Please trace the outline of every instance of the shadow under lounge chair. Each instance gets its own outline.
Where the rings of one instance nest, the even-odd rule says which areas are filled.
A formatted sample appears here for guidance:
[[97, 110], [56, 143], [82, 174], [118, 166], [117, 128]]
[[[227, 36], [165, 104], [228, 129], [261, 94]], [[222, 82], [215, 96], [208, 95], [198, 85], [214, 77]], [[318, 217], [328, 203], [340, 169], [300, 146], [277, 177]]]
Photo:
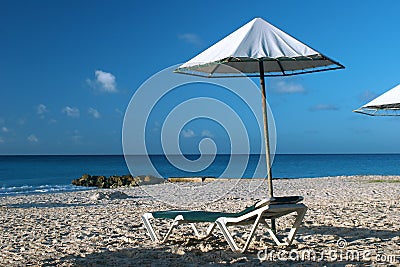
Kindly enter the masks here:
[[[246, 251], [250, 244], [252, 238], [258, 225], [261, 223], [265, 225], [268, 232], [274, 241], [279, 246], [291, 244], [303, 219], [306, 212], [307, 208], [304, 204], [298, 202], [302, 201], [304, 197], [298, 196], [289, 196], [287, 197], [275, 197], [261, 200], [249, 207], [237, 213], [216, 212], [185, 210], [174, 210], [160, 211], [145, 213], [142, 217], [143, 222], [152, 241], [163, 243], [168, 240], [174, 228], [181, 224], [190, 223], [195, 235], [200, 239], [207, 238], [218, 225], [233, 252], [242, 252]], [[272, 230], [268, 224], [268, 220], [273, 219], [287, 215], [293, 213], [297, 213], [296, 217], [292, 227], [285, 240], [280, 240]], [[252, 224], [250, 233], [244, 246], [239, 248], [228, 229], [228, 226], [237, 225], [245, 225]], [[150, 219], [172, 219], [173, 222], [165, 236], [159, 239], [151, 224]], [[211, 224], [202, 236], [194, 224], [203, 222]]]

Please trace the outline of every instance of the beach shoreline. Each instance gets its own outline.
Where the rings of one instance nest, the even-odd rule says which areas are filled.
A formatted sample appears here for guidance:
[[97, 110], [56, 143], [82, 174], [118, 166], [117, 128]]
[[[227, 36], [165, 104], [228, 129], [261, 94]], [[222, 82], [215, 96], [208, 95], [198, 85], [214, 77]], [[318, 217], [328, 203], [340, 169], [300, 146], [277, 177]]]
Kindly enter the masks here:
[[[188, 207], [199, 210], [222, 211], [238, 211], [265, 197], [268, 191], [262, 180], [256, 181], [249, 179], [227, 179], [205, 183], [168, 183], [127, 188], [105, 189], [47, 194], [23, 195], [0, 197], [0, 266], [38, 265], [75, 266], [158, 266], [241, 265], [258, 266], [262, 262], [267, 264], [273, 262], [279, 266], [332, 264], [354, 266], [375, 264], [392, 265], [400, 265], [400, 224], [400, 176], [364, 176], [361, 175], [319, 178], [283, 179], [274, 179], [275, 196], [292, 195], [304, 195], [304, 203], [309, 208], [293, 244], [285, 250], [281, 250], [275, 246], [269, 236], [260, 228], [248, 251], [243, 254], [232, 252], [218, 230], [207, 240], [196, 240], [188, 227], [183, 226], [171, 236], [171, 240], [165, 244], [156, 244], [151, 241], [140, 219], [143, 213], [156, 210], [164, 210], [180, 207]], [[316, 257], [307, 259], [284, 259], [284, 255], [289, 256], [288, 252], [299, 255], [307, 251], [314, 253]], [[278, 220], [278, 229], [284, 229], [289, 226], [290, 220]], [[170, 224], [157, 223], [155, 227], [165, 231]], [[334, 258], [327, 256], [329, 252], [335, 251], [336, 255], [341, 257]], [[345, 242], [345, 247], [338, 247], [338, 240]], [[349, 251], [353, 253], [353, 259], [345, 255]], [[118, 193], [115, 198], [109, 196], [113, 191]]]

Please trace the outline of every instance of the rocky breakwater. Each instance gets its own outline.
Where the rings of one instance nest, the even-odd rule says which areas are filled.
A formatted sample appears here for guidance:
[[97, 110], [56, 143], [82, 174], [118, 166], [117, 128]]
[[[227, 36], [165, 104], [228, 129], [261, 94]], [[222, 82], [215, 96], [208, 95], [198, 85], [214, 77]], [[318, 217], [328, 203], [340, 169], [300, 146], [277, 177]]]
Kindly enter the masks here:
[[129, 187], [142, 185], [157, 184], [166, 182], [166, 180], [162, 178], [158, 178], [150, 175], [146, 176], [138, 176], [134, 177], [131, 175], [126, 175], [118, 176], [116, 175], [107, 177], [103, 176], [98, 176], [94, 175], [84, 174], [80, 178], [72, 180], [72, 184], [78, 186], [79, 186], [106, 188]]

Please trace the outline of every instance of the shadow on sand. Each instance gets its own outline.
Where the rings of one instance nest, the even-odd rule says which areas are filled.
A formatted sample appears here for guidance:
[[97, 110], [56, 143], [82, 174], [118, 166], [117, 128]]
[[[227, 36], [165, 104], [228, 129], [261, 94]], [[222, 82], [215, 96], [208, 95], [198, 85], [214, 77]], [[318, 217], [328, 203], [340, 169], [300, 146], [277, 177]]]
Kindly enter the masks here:
[[[78, 207], [99, 206], [104, 206], [108, 204], [106, 203], [102, 203], [100, 198], [100, 200], [95, 200], [91, 201], [94, 203], [72, 203], [52, 202], [48, 201], [42, 202], [29, 202], [25, 203], [7, 204], [2, 207], [13, 208], [21, 208], [25, 209], [34, 208], [59, 208]], [[134, 197], [130, 196], [126, 198], [133, 199], [135, 199], [150, 198], [150, 196], [136, 196]]]
[[[199, 240], [193, 239], [181, 241], [173, 240], [165, 244], [151, 246], [145, 245], [140, 247], [124, 248], [112, 251], [105, 248], [104, 251], [78, 256], [71, 255], [58, 259], [51, 259], [44, 263], [44, 266], [64, 265], [73, 266], [228, 266], [265, 266], [273, 264], [275, 266], [344, 266], [348, 264], [359, 266], [369, 266], [375, 263], [374, 253], [368, 258], [362, 258], [362, 250], [359, 251], [360, 257], [355, 257], [354, 250], [350, 247], [339, 249], [336, 242], [340, 237], [351, 243], [359, 243], [368, 238], [380, 237], [381, 242], [386, 242], [400, 234], [398, 232], [383, 230], [372, 230], [365, 228], [356, 228], [315, 226], [313, 227], [303, 227], [299, 232], [298, 238], [299, 242], [285, 249], [280, 249], [270, 243], [267, 248], [257, 248], [253, 245], [245, 254], [231, 252], [225, 241], [216, 236], [212, 236], [205, 240]], [[330, 242], [318, 242], [318, 238], [309, 240], [301, 238], [308, 236], [318, 236], [322, 241], [327, 234], [336, 238]], [[336, 253], [336, 258], [332, 258], [332, 255], [322, 255], [328, 250], [335, 250], [343, 255], [341, 259]], [[310, 250], [315, 252], [315, 257], [303, 257], [301, 251]], [[278, 254], [274, 254], [276, 260], [266, 257], [273, 250], [281, 255], [281, 259], [277, 259]], [[208, 246], [213, 248], [203, 253], [201, 248]], [[350, 248], [354, 254], [345, 255]], [[267, 258], [260, 262], [259, 256]], [[395, 265], [399, 263], [400, 259], [396, 259]], [[391, 264], [386, 262], [386, 266]], [[266, 236], [262, 239], [270, 237]]]
[[11, 204], [5, 205], [6, 207], [11, 208], [21, 208], [25, 209], [34, 208], [60, 208], [88, 206], [95, 206], [99, 205], [97, 204], [72, 203], [68, 203], [48, 202], [32, 202], [30, 203], [25, 203]]

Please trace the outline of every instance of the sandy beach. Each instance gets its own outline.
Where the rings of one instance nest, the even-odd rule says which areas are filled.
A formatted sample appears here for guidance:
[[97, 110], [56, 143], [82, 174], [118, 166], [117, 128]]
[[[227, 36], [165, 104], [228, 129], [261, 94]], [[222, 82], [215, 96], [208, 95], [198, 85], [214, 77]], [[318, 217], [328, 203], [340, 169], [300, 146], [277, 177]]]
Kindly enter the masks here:
[[[147, 234], [140, 217], [144, 212], [182, 207], [212, 211], [238, 211], [265, 197], [267, 193], [265, 182], [233, 179], [204, 183], [170, 183], [127, 188], [93, 190], [64, 193], [0, 197], [0, 266], [194, 266], [222, 266], [227, 265], [248, 266], [273, 265], [284, 266], [324, 265], [331, 266], [358, 266], [363, 265], [400, 266], [400, 177], [386, 176], [353, 176], [343, 177], [293, 179], [274, 180], [275, 196], [294, 195], [304, 196], [304, 202], [309, 208], [294, 243], [288, 248], [277, 248], [265, 231], [260, 227], [248, 251], [243, 254], [232, 252], [218, 229], [206, 240], [197, 240], [188, 226], [181, 226], [166, 244], [154, 244]], [[289, 227], [293, 216], [288, 219], [278, 219], [278, 230]], [[164, 232], [168, 227], [168, 223], [160, 222], [155, 225]], [[239, 242], [243, 236], [237, 235]]]

